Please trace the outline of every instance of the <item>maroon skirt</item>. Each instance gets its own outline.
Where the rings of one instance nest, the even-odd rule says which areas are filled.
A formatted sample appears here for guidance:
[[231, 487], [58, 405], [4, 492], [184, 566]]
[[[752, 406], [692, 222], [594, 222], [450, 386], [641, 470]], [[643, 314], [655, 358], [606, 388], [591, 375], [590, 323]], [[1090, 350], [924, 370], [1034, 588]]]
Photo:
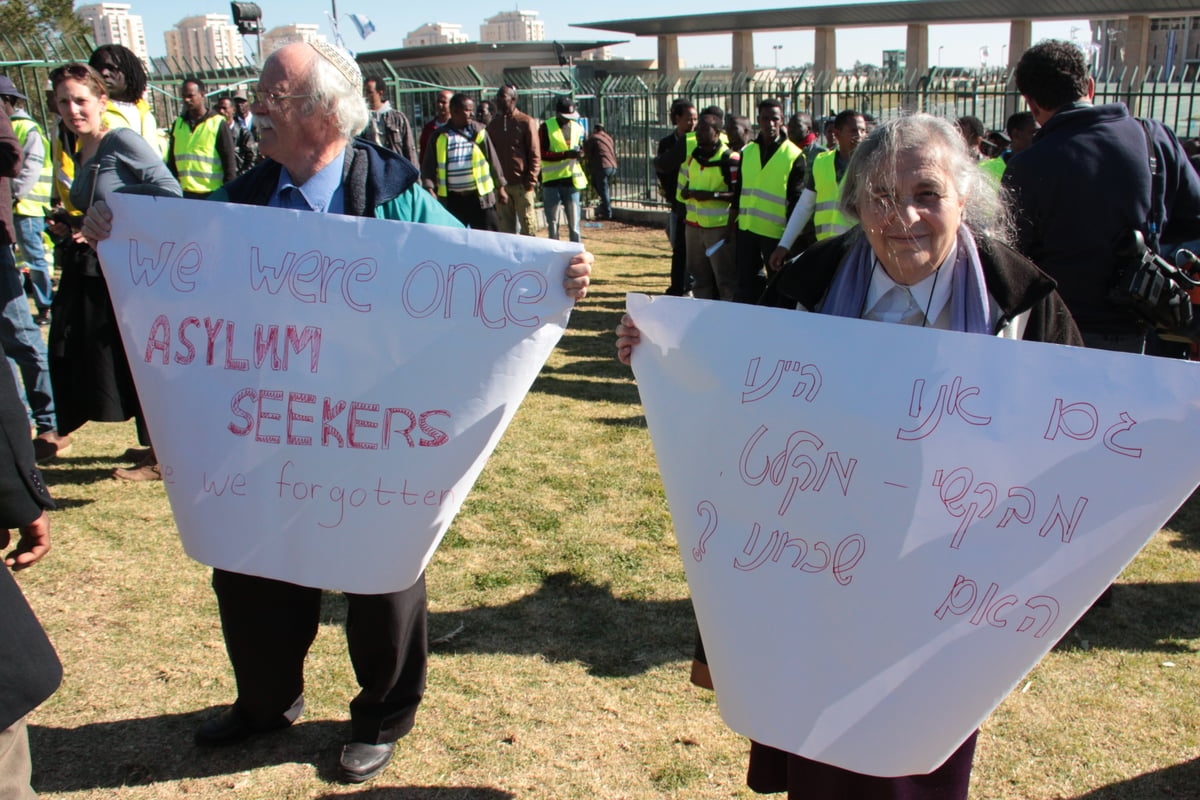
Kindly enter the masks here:
[[747, 778], [747, 785], [757, 793], [787, 792], [788, 800], [966, 800], [977, 735], [977, 730], [939, 767], [929, 774], [887, 778], [864, 775], [795, 755], [752, 741]]

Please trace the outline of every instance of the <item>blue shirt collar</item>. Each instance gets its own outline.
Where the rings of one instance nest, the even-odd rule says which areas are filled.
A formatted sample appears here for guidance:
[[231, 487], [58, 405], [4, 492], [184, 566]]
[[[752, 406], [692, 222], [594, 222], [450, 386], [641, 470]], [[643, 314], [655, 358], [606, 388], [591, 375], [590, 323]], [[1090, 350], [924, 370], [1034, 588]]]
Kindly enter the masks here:
[[314, 211], [321, 213], [344, 213], [344, 191], [342, 187], [342, 179], [345, 157], [344, 149], [329, 163], [300, 186], [295, 185], [286, 167], [281, 167], [279, 179], [268, 203], [272, 207]]

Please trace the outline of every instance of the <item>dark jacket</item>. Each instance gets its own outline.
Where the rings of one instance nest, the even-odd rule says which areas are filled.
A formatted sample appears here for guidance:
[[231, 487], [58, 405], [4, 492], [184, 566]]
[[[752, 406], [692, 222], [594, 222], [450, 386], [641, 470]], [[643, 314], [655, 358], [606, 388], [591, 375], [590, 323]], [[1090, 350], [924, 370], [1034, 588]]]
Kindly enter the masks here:
[[[61, 681], [62, 669], [53, 649], [7, 567], [0, 563], [0, 730], [6, 729], [50, 696]], [[29, 431], [28, 418], [10, 370], [4, 370], [0, 378], [0, 526], [9, 529], [19, 528], [34, 521], [47, 509], [53, 508], [53, 503], [36, 466]]]
[[6, 246], [15, 242], [15, 232], [12, 215], [13, 200], [10, 179], [17, 177], [20, 173], [22, 150], [8, 115], [4, 110], [0, 107], [0, 246]]
[[686, 136], [679, 135], [677, 131], [673, 131], [658, 141], [657, 155], [652, 163], [659, 180], [660, 190], [663, 196], [671, 205], [674, 210], [682, 211], [685, 205], [677, 200], [677, 189], [679, 169], [686, 157], [686, 147], [680, 144], [686, 140]]
[[[1145, 230], [1151, 209], [1151, 183], [1146, 138], [1141, 125], [1122, 104], [1098, 105], [1072, 104], [1056, 112], [1035, 136], [1033, 146], [1008, 160], [1002, 183], [1013, 194], [1018, 234], [1017, 248], [1058, 282], [1059, 291], [1082, 329], [1113, 333], [1135, 333], [1140, 329], [1132, 313], [1109, 302], [1107, 295], [1122, 260], [1117, 254], [1134, 229]], [[1166, 222], [1161, 240], [1178, 243], [1200, 236], [1200, 181], [1173, 133], [1157, 123], [1151, 123], [1152, 143], [1164, 173], [1162, 200]]]
[[590, 172], [595, 173], [608, 168], [618, 168], [618, 162], [615, 152], [615, 145], [611, 135], [606, 131], [600, 130], [594, 132], [585, 140], [583, 148], [584, 157]]
[[372, 121], [363, 132], [363, 138], [380, 145], [406, 158], [415, 165], [419, 162], [409, 119], [404, 114], [390, 106], [370, 112]]
[[[1062, 299], [1055, 291], [1055, 282], [1022, 255], [1006, 245], [978, 235], [976, 241], [988, 293], [999, 307], [1001, 314], [996, 323], [996, 333], [1019, 315], [1029, 311], [1023, 340], [1082, 346], [1082, 338]], [[794, 307], [798, 304], [808, 309], [818, 307], [829, 288], [835, 274], [862, 230], [857, 226], [844, 234], [818, 242], [778, 273], [768, 292], [767, 304], [782, 307]]]
[[[355, 216], [372, 216], [375, 208], [392, 200], [413, 186], [418, 178], [416, 167], [409, 161], [364, 140], [358, 139], [351, 142], [343, 168], [343, 181], [345, 214]], [[281, 165], [268, 158], [248, 173], [214, 193], [210, 199], [252, 205], [267, 205], [278, 183]]]
[[488, 136], [496, 150], [504, 171], [505, 180], [508, 185], [521, 185], [528, 191], [537, 187], [541, 166], [541, 154], [537, 120], [522, 112], [515, 110], [512, 115], [497, 114], [487, 125]]

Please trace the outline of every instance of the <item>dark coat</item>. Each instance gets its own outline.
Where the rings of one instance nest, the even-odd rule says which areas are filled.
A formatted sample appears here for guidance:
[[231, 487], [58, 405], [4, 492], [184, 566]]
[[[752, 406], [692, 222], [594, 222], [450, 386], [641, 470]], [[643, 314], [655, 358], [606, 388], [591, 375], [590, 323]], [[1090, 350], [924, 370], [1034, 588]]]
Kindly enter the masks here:
[[[62, 668], [50, 643], [8, 569], [0, 564], [0, 730], [6, 729], [51, 695], [61, 680]], [[0, 518], [0, 527], [13, 530], [35, 521], [45, 509], [53, 508], [53, 503], [36, 466], [29, 431], [28, 418], [10, 370], [0, 370]]]
[[[1146, 230], [1151, 208], [1151, 183], [1147, 142], [1143, 127], [1122, 104], [1092, 105], [1079, 103], [1067, 106], [1055, 113], [1038, 132], [1031, 147], [1008, 160], [1002, 183], [1014, 195], [1017, 229], [1017, 249], [1057, 281], [1060, 293], [1082, 329], [1116, 334], [1140, 332], [1141, 327], [1130, 311], [1112, 303], [1107, 296], [1123, 259], [1117, 254], [1134, 229]], [[1166, 217], [1162, 241], [1178, 243], [1200, 237], [1200, 181], [1174, 134], [1155, 121], [1150, 123], [1151, 141], [1164, 176], [1160, 199]]]
[[[1014, 249], [994, 240], [977, 236], [976, 241], [987, 290], [1002, 312], [996, 324], [996, 333], [1018, 315], [1029, 312], [1023, 340], [1082, 346], [1080, 334], [1062, 299], [1055, 291], [1055, 281]], [[821, 241], [804, 252], [801, 257], [784, 268], [773, 281], [768, 291], [768, 304], [783, 307], [793, 307], [798, 304], [808, 309], [817, 307], [827, 292], [836, 272], [862, 230], [856, 227], [842, 235]]]

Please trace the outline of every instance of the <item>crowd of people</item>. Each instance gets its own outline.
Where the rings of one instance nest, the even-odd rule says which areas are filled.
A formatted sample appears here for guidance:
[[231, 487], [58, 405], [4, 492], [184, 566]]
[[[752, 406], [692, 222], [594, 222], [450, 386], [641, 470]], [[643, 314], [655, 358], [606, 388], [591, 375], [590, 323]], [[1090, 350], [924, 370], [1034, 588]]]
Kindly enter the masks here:
[[[1200, 239], [1200, 179], [1171, 130], [1133, 117], [1121, 104], [1097, 105], [1083, 52], [1070, 43], [1049, 41], [1033, 47], [1021, 57], [1015, 80], [1030, 109], [1009, 117], [1003, 135], [989, 136], [976, 119], [910, 114], [882, 124], [855, 110], [843, 110], [822, 126], [802, 112], [785, 119], [780, 100], [760, 101], [754, 122], [680, 99], [669, 109], [673, 130], [660, 141], [653, 165], [670, 206], [667, 231], [672, 247], [668, 294], [790, 308], [961, 332], [1141, 353], [1150, 341], [1146, 327], [1110, 299], [1107, 291], [1121, 267], [1121, 236], [1140, 229], [1164, 255]], [[133, 54], [114, 44], [97, 49], [89, 64], [67, 63], [50, 76], [59, 125], [49, 136], [23, 111], [26, 97], [0, 75], [0, 194], [12, 194], [2, 219], [5, 301], [0, 343], [21, 368], [29, 418], [11, 381], [0, 379], [0, 424], [8, 430], [32, 419], [35, 438], [9, 435], [0, 457], [0, 515], [23, 534], [10, 566], [25, 567], [46, 552], [50, 501], [33, 464], [67, 452], [70, 434], [88, 421], [136, 420], [140, 447], [126, 452], [137, 463], [114, 474], [130, 481], [161, 478], [94, 246], [111, 233], [110, 193], [126, 191], [536, 235], [536, 191], [540, 187], [549, 235], [558, 239], [560, 208], [571, 241], [580, 242], [580, 192], [595, 186], [600, 218], [611, 218], [616, 147], [602, 124], [586, 130], [570, 97], [557, 98], [553, 117], [540, 121], [519, 110], [517, 88], [502, 85], [490, 102], [447, 90], [437, 96], [436, 114], [419, 132], [344, 52], [320, 43], [288, 45], [268, 57], [254, 91], [222, 97], [214, 105], [203, 81], [188, 78], [179, 88], [183, 111], [162, 138], [145, 101], [146, 74]], [[317, 630], [321, 590], [218, 568], [212, 578], [238, 694], [235, 703], [195, 731], [201, 746], [228, 746], [292, 724], [303, 710], [303, 660]], [[348, 595], [348, 645], [361, 691], [351, 704], [351, 736], [339, 755], [340, 776], [349, 783], [369, 780], [388, 765], [396, 741], [410, 729], [426, 683], [425, 591], [423, 578], [407, 590], [384, 595]], [[931, 775], [880, 779], [754, 744], [750, 764], [751, 788], [800, 798], [967, 798], [975, 735]], [[28, 756], [19, 719], [53, 689], [53, 652], [41, 660], [39, 678], [18, 702], [0, 697], [0, 780], [28, 784]], [[564, 292], [576, 299], [587, 293], [592, 258], [585, 250], [563, 274]], [[617, 329], [618, 357], [627, 364], [641, 336], [628, 315]], [[35, 319], [11, 258], [15, 241], [30, 265]], [[52, 295], [39, 220], [45, 218], [61, 278]], [[48, 354], [37, 323], [50, 318]], [[8, 471], [22, 488], [7, 490]]]

